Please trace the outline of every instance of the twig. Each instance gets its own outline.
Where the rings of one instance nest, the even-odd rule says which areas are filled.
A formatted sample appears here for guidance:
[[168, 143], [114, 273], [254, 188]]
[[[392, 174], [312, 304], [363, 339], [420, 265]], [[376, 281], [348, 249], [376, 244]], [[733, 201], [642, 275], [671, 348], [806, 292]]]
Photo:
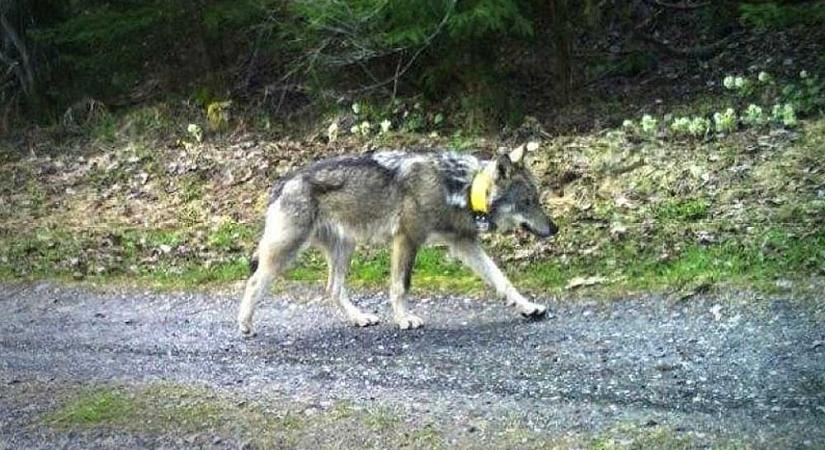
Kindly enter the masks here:
[[724, 47], [733, 39], [742, 34], [740, 33], [733, 33], [718, 41], [710, 44], [695, 47], [685, 48], [676, 48], [656, 39], [650, 35], [640, 33], [639, 36], [643, 41], [653, 44], [664, 52], [672, 56], [679, 57], [705, 57], [710, 56], [717, 52]]
[[354, 90], [349, 91], [353, 93], [361, 93], [384, 86], [392, 82], [398, 83], [397, 82], [412, 66], [421, 53], [430, 46], [435, 37], [438, 36], [443, 29], [452, 13], [456, 4], [456, 0], [452, 0], [449, 7], [441, 21], [432, 34], [428, 36], [424, 44], [417, 49], [405, 66], [392, 77], [377, 83]]
[[682, 10], [693, 10], [703, 8], [707, 6], [711, 5], [711, 2], [704, 2], [696, 4], [680, 3], [670, 3], [664, 2], [660, 0], [648, 0], [652, 3], [658, 6], [667, 8], [671, 9]]
[[20, 77], [23, 91], [27, 96], [32, 94], [34, 83], [34, 77], [29, 58], [27, 49], [15, 31], [11, 26], [4, 15], [0, 13], [0, 26], [6, 35], [15, 47], [21, 59], [21, 65], [23, 76]]

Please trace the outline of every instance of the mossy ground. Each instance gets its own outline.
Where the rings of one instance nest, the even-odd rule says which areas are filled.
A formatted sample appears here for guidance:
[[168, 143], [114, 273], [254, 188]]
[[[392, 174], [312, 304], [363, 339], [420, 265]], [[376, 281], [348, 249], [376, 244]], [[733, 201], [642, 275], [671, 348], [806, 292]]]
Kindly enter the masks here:
[[[825, 119], [814, 117], [794, 129], [749, 129], [707, 140], [687, 139], [641, 139], [616, 130], [555, 138], [545, 142], [529, 160], [542, 185], [545, 205], [560, 226], [561, 233], [547, 242], [519, 235], [488, 237], [485, 244], [517, 284], [538, 295], [562, 295], [573, 279], [593, 276], [601, 282], [588, 290], [614, 295], [630, 291], [676, 291], [698, 285], [730, 284], [770, 290], [788, 283], [822, 277], [825, 264], [825, 174], [821, 169], [825, 146]], [[26, 159], [5, 148], [2, 152], [4, 163], [0, 170], [0, 279], [54, 278], [102, 283], [126, 281], [163, 288], [210, 287], [244, 279], [248, 274], [248, 260], [259, 234], [269, 186], [279, 176], [324, 155], [358, 152], [375, 143], [352, 137], [331, 144], [314, 137], [304, 141], [232, 140], [217, 134], [198, 144], [150, 140], [159, 129], [175, 135], [174, 121], [164, 117], [162, 108], [150, 107], [145, 114], [137, 111], [104, 121], [109, 132], [65, 143], [70, 147]], [[483, 292], [483, 283], [437, 247], [419, 253], [413, 283], [416, 291]], [[353, 260], [350, 281], [358, 287], [384, 287], [390, 266], [386, 249], [366, 249]], [[321, 283], [326, 276], [325, 263], [317, 252], [304, 253], [287, 277], [291, 281]], [[383, 147], [448, 146], [458, 138], [400, 133], [375, 137]], [[503, 143], [492, 140], [460, 136], [461, 146], [491, 150]], [[190, 139], [184, 132], [177, 141]]]
[[157, 383], [136, 387], [114, 386], [88, 386], [65, 394], [55, 410], [41, 415], [39, 422], [58, 432], [82, 432], [92, 430], [105, 434], [131, 433], [151, 437], [175, 437], [191, 445], [208, 444], [218, 438], [223, 442], [240, 442], [255, 448], [419, 448], [430, 449], [453, 448], [526, 448], [639, 449], [647, 448], [678, 449], [694, 448], [711, 442], [714, 448], [751, 448], [746, 440], [705, 434], [699, 437], [655, 424], [646, 425], [619, 423], [596, 433], [540, 432], [528, 428], [516, 417], [476, 421], [469, 428], [435, 416], [415, 417], [403, 410], [386, 406], [364, 406], [341, 400], [330, 402], [321, 407], [304, 405], [271, 399], [264, 403], [244, 400], [229, 393], [219, 393], [209, 389], [168, 383]]
[[[642, 243], [630, 241], [619, 243], [599, 252], [571, 261], [548, 259], [504, 267], [516, 284], [537, 295], [558, 295], [564, 292], [569, 282], [576, 277], [600, 276], [605, 278], [596, 291], [608, 294], [630, 291], [649, 291], [658, 292], [681, 289], [696, 284], [718, 284], [750, 287], [769, 291], [776, 288], [776, 280], [803, 281], [822, 267], [825, 231], [819, 230], [797, 233], [773, 227], [743, 241], [730, 240], [710, 245], [691, 244], [683, 248], [677, 256], [666, 258]], [[85, 273], [81, 279], [96, 283], [119, 282], [143, 282], [161, 289], [196, 289], [212, 287], [245, 279], [249, 274], [249, 261], [243, 253], [209, 265], [175, 255], [165, 255], [153, 249], [160, 245], [174, 246], [184, 239], [179, 231], [167, 232], [126, 232], [118, 238], [120, 249], [115, 258], [120, 266], [100, 273]], [[9, 279], [20, 277], [74, 279], [80, 278], [75, 271], [85, 249], [95, 245], [97, 236], [86, 236], [68, 232], [52, 231], [0, 240], [5, 244], [4, 256], [8, 262], [0, 267], [0, 276]], [[413, 280], [414, 290], [418, 292], [448, 292], [477, 294], [486, 290], [481, 280], [449, 255], [444, 248], [425, 248], [417, 256]], [[364, 251], [353, 259], [349, 280], [353, 285], [364, 288], [383, 288], [389, 281], [389, 256], [387, 250]], [[327, 277], [326, 263], [318, 252], [310, 251], [302, 256], [294, 268], [287, 273], [286, 280], [322, 284]], [[207, 239], [220, 247], [225, 238], [221, 232]], [[142, 264], [146, 251], [157, 259], [152, 265]], [[253, 233], [245, 229], [238, 232], [252, 241]], [[108, 232], [110, 240], [116, 232]], [[69, 265], [60, 265], [68, 259]]]

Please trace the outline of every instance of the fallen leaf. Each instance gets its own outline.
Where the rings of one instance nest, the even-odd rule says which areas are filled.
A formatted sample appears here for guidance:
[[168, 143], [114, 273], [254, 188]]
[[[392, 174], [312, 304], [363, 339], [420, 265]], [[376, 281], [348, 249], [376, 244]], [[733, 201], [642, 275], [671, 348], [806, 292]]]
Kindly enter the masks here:
[[569, 281], [566, 287], [568, 289], [574, 289], [579, 287], [583, 287], [590, 286], [603, 283], [606, 281], [606, 278], [601, 276], [592, 276], [590, 277], [575, 277]]

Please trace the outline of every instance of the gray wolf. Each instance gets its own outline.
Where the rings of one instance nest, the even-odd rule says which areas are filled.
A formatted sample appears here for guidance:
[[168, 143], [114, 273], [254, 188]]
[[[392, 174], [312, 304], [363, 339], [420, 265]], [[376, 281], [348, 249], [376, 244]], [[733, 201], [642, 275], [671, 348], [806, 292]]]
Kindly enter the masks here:
[[523, 163], [524, 149], [520, 148], [485, 161], [471, 155], [449, 152], [415, 153], [388, 151], [333, 158], [316, 162], [280, 180], [274, 187], [266, 213], [265, 228], [253, 261], [253, 273], [247, 282], [237, 321], [243, 335], [251, 335], [254, 307], [271, 281], [285, 270], [298, 253], [308, 245], [320, 248], [328, 263], [327, 295], [339, 303], [349, 321], [359, 327], [374, 325], [379, 321], [377, 316], [363, 312], [349, 300], [345, 280], [356, 244], [392, 244], [390, 298], [395, 323], [402, 329], [414, 329], [423, 326], [423, 320], [409, 311], [405, 300], [417, 251], [422, 245], [432, 243], [446, 245], [453, 255], [494, 288], [499, 295], [525, 317], [543, 317], [547, 307], [529, 301], [519, 293], [479, 244], [477, 214], [486, 215], [492, 229], [506, 231], [521, 227], [540, 237], [547, 237], [556, 233], [557, 227], [542, 209], [535, 181]]

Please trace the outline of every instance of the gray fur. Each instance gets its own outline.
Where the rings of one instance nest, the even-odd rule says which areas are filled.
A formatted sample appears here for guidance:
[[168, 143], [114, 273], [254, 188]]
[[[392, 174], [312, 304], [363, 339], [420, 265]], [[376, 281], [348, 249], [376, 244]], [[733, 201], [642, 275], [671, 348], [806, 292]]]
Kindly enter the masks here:
[[489, 219], [496, 228], [503, 231], [522, 226], [543, 237], [555, 233], [555, 227], [540, 207], [538, 191], [532, 177], [520, 163], [513, 164], [505, 154], [493, 162], [481, 160], [470, 155], [447, 152], [433, 153], [411, 153], [390, 151], [335, 158], [319, 161], [283, 178], [273, 187], [264, 233], [256, 253], [258, 265], [247, 285], [238, 319], [242, 333], [251, 334], [251, 321], [254, 305], [271, 279], [281, 273], [305, 245], [313, 245], [323, 250], [329, 265], [327, 293], [339, 301], [350, 321], [361, 327], [377, 323], [377, 317], [360, 312], [347, 298], [344, 282], [352, 253], [357, 243], [392, 244], [392, 279], [390, 292], [396, 322], [403, 328], [416, 328], [424, 322], [406, 311], [405, 298], [416, 253], [420, 246], [430, 242], [446, 244], [459, 257], [526, 315], [542, 315], [546, 308], [530, 303], [521, 296], [486, 255], [478, 244], [475, 214], [469, 208], [470, 188], [475, 175], [489, 164], [495, 164], [495, 180], [491, 194]]

